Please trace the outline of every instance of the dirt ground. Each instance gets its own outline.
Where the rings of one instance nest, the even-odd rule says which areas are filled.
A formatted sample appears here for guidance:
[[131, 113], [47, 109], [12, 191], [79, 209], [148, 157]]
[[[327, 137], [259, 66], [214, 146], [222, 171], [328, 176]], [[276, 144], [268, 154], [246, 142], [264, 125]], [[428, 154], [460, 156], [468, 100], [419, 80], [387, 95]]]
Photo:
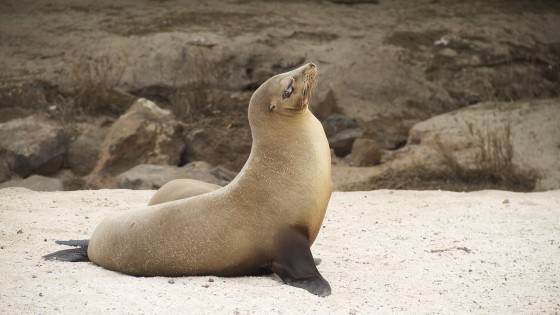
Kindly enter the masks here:
[[3, 281], [0, 291], [0, 314], [97, 314], [102, 313], [125, 314], [250, 314], [373, 314], [401, 313], [407, 314], [461, 313], [508, 314], [560, 313], [560, 190], [537, 193], [517, 193], [502, 191], [484, 191], [465, 193], [434, 191], [398, 191], [388, 190], [336, 193], [332, 197], [322, 229], [312, 249], [314, 256], [322, 259], [319, 270], [332, 286], [332, 295], [325, 298], [316, 297], [303, 290], [287, 286], [276, 276], [225, 278], [216, 277], [138, 278], [106, 270], [91, 263], [68, 263], [42, 260], [41, 255], [61, 249], [53, 240], [87, 238], [99, 222], [108, 214], [122, 210], [143, 207], [154, 191], [109, 190], [42, 193], [19, 188], [0, 188], [0, 277]]
[[[246, 115], [246, 106], [252, 91], [268, 77], [308, 61], [316, 62], [322, 72], [312, 107], [319, 114], [338, 112], [356, 119], [366, 138], [376, 139], [382, 149], [395, 150], [404, 147], [411, 126], [432, 116], [484, 101], [508, 101], [549, 98], [560, 95], [560, 4], [556, 1], [381, 1], [377, 4], [344, 5], [325, 1], [190, 1], [186, 0], [104, 1], [8, 1], [0, 4], [0, 122], [28, 115], [30, 111], [55, 109], [49, 112], [71, 128], [74, 121], [87, 121], [90, 116], [108, 115], [115, 117], [124, 112], [131, 100], [115, 98], [115, 91], [134, 97], [146, 97], [175, 112], [188, 126], [187, 130], [206, 129], [212, 154], [203, 153], [183, 158], [182, 163], [197, 158], [238, 171], [248, 156], [251, 140]], [[388, 182], [386, 187], [395, 187], [399, 182]]]

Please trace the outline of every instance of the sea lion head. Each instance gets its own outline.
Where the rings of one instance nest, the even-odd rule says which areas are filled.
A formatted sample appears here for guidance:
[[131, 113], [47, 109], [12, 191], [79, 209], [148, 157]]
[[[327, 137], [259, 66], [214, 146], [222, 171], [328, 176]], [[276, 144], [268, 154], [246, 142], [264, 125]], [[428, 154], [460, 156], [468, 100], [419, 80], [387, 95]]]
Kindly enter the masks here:
[[291, 71], [273, 76], [265, 82], [256, 90], [251, 98], [249, 109], [249, 120], [252, 125], [257, 121], [261, 121], [258, 117], [269, 116], [296, 116], [308, 110], [309, 99], [311, 91], [315, 84], [318, 72], [316, 65], [312, 63], [309, 63]]

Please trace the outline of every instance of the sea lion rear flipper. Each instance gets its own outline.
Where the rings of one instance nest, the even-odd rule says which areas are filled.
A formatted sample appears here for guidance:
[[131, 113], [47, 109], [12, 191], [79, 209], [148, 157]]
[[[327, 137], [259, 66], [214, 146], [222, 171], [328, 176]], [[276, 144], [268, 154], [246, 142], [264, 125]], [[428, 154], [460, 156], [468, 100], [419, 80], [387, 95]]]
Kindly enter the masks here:
[[55, 243], [61, 245], [65, 245], [79, 247], [87, 247], [89, 244], [89, 240], [87, 239], [83, 239], [85, 240], [70, 240], [66, 241], [56, 240]]
[[330, 295], [331, 291], [330, 285], [321, 275], [316, 267], [315, 261], [311, 253], [307, 237], [302, 233], [298, 231], [283, 234], [284, 239], [280, 241], [279, 247], [276, 250], [275, 257], [272, 262], [271, 266], [271, 270], [275, 272], [284, 282], [292, 286], [298, 287], [306, 290], [313, 294], [324, 297]]
[[88, 244], [89, 246], [89, 240], [71, 240], [67, 241], [56, 241], [54, 242], [61, 245], [65, 245], [74, 246], [78, 248], [74, 248], [62, 250], [43, 256], [44, 259], [49, 260], [54, 260], [74, 262], [89, 262], [90, 260], [87, 254]]

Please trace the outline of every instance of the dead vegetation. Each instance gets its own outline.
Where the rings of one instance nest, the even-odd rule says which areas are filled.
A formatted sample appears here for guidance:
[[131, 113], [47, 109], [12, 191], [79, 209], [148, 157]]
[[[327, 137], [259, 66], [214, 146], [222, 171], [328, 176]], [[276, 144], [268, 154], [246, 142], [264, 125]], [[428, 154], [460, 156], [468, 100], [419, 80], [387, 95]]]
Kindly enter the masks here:
[[58, 112], [60, 120], [63, 122], [71, 121], [76, 115], [98, 115], [102, 114], [116, 116], [124, 113], [133, 100], [132, 96], [118, 88], [123, 74], [127, 66], [127, 60], [126, 56], [118, 55], [109, 52], [95, 57], [83, 55], [78, 57], [71, 61], [70, 72], [70, 79], [72, 90], [66, 93], [57, 95], [51, 102], [55, 107]]
[[213, 62], [207, 57], [203, 48], [194, 50], [185, 56], [185, 65], [177, 69], [173, 76], [175, 80], [174, 84], [175, 88], [169, 97], [169, 101], [173, 112], [182, 120], [188, 123], [193, 122], [204, 116], [210, 116], [218, 114], [223, 110], [225, 103], [228, 103], [228, 98], [222, 87], [227, 86], [226, 81], [228, 67], [224, 63], [224, 61]]
[[477, 152], [472, 168], [468, 167], [458, 161], [455, 155], [445, 146], [439, 140], [437, 143], [437, 149], [447, 169], [447, 174], [466, 183], [476, 183], [482, 186], [480, 189], [489, 188], [504, 188], [515, 191], [530, 191], [534, 190], [538, 175], [535, 171], [528, 169], [521, 169], [513, 163], [514, 152], [513, 145], [511, 141], [511, 128], [509, 124], [506, 124], [502, 127], [495, 128], [488, 127], [484, 130], [474, 129], [472, 124], [468, 124], [468, 129], [476, 148]]
[[511, 140], [511, 125], [507, 124], [498, 128], [487, 128], [483, 130], [474, 129], [472, 125], [467, 125], [476, 153], [474, 160], [470, 165], [464, 161], [460, 161], [456, 153], [441, 141], [437, 140], [436, 150], [440, 158], [440, 168], [429, 167], [424, 163], [415, 163], [405, 171], [396, 172], [390, 169], [380, 176], [376, 176], [365, 183], [343, 188], [349, 190], [398, 189], [433, 190], [470, 191], [488, 189], [494, 189], [516, 191], [533, 191], [539, 175], [532, 169], [522, 169], [513, 163], [514, 152]]

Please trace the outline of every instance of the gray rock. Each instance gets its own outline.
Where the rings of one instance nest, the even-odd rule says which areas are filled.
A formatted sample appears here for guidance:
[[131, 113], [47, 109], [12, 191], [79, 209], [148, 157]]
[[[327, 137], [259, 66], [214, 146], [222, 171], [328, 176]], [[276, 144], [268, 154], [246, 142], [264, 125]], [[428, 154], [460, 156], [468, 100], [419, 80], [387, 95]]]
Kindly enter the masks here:
[[84, 124], [81, 129], [79, 135], [72, 139], [68, 139], [68, 148], [66, 154], [66, 164], [76, 175], [83, 176], [92, 172], [98, 161], [100, 149], [107, 133], [108, 132], [107, 127], [99, 127], [93, 124]]
[[31, 190], [38, 191], [50, 191], [48, 192], [57, 191], [63, 191], [64, 189], [62, 180], [55, 178], [51, 178], [43, 176], [37, 175], [33, 175], [29, 177], [24, 179], [14, 179], [4, 183], [0, 184], [0, 188], [13, 187], [23, 187]]
[[251, 147], [251, 136], [249, 128], [232, 128], [232, 130], [228, 130], [224, 128], [207, 127], [205, 128], [196, 128], [184, 134], [187, 148], [183, 154], [182, 161], [186, 162], [197, 161], [205, 161], [213, 165], [223, 165], [229, 169], [240, 170], [248, 158]]
[[331, 137], [328, 138], [329, 144], [332, 149], [334, 149], [336, 155], [342, 157], [347, 155], [351, 152], [353, 143], [354, 143], [355, 139], [363, 136], [363, 130], [356, 128], [352, 129], [347, 129], [340, 132]]
[[[425, 152], [431, 152], [431, 156], [424, 156], [417, 159], [424, 161], [432, 160], [456, 169], [465, 170], [493, 171], [498, 175], [511, 176], [516, 174], [534, 174], [538, 176], [534, 190], [560, 189], [560, 98], [554, 99], [513, 102], [489, 102], [470, 106], [460, 110], [437, 116], [417, 124], [409, 131], [408, 148], [423, 147]], [[424, 168], [430, 168], [429, 164], [424, 164]]]
[[352, 148], [351, 157], [352, 165], [357, 166], [371, 166], [379, 164], [381, 159], [381, 152], [379, 146], [375, 140], [363, 138], [359, 138], [354, 141]]
[[[225, 168], [221, 166], [217, 166], [210, 171], [210, 173], [220, 180], [228, 183], [232, 181], [237, 175], [238, 173]], [[221, 184], [220, 184], [220, 185], [224, 186]]]
[[129, 110], [112, 125], [101, 147], [99, 159], [95, 168], [90, 175], [88, 185], [95, 187], [116, 187], [115, 176], [140, 164], [173, 165], [179, 164], [181, 154], [185, 147], [182, 137], [182, 126], [169, 111], [162, 109], [152, 102], [145, 99], [138, 99]]
[[10, 179], [10, 173], [8, 167], [5, 162], [4, 155], [5, 154], [0, 153], [0, 183], [4, 182]]
[[327, 117], [323, 122], [323, 127], [325, 131], [326, 137], [330, 137], [344, 130], [357, 128], [357, 123], [356, 119], [350, 118], [344, 115], [340, 114], [334, 114]]
[[378, 4], [379, 2], [379, 0], [327, 0], [329, 1], [338, 4], [345, 4], [349, 5], [356, 4]]
[[65, 147], [62, 127], [58, 122], [50, 120], [39, 114], [13, 120], [0, 124], [0, 152], [3, 152], [3, 157], [8, 168], [12, 174], [22, 177], [27, 176], [32, 173], [36, 173], [44, 175], [54, 174], [63, 166]]
[[[223, 186], [229, 183], [230, 180], [222, 179], [231, 175], [229, 170], [217, 170], [207, 163], [200, 161], [196, 161], [181, 167], [165, 165], [152, 165], [144, 164], [136, 166], [129, 170], [121, 174], [116, 177], [119, 188], [136, 189], [158, 189], [166, 183], [172, 180], [182, 178], [194, 179]], [[213, 174], [217, 174], [221, 177], [219, 177]]]
[[337, 99], [335, 93], [333, 89], [329, 89], [327, 93], [320, 99], [312, 104], [310, 109], [317, 118], [322, 121], [328, 118], [329, 116], [340, 113], [340, 109], [338, 107]]

